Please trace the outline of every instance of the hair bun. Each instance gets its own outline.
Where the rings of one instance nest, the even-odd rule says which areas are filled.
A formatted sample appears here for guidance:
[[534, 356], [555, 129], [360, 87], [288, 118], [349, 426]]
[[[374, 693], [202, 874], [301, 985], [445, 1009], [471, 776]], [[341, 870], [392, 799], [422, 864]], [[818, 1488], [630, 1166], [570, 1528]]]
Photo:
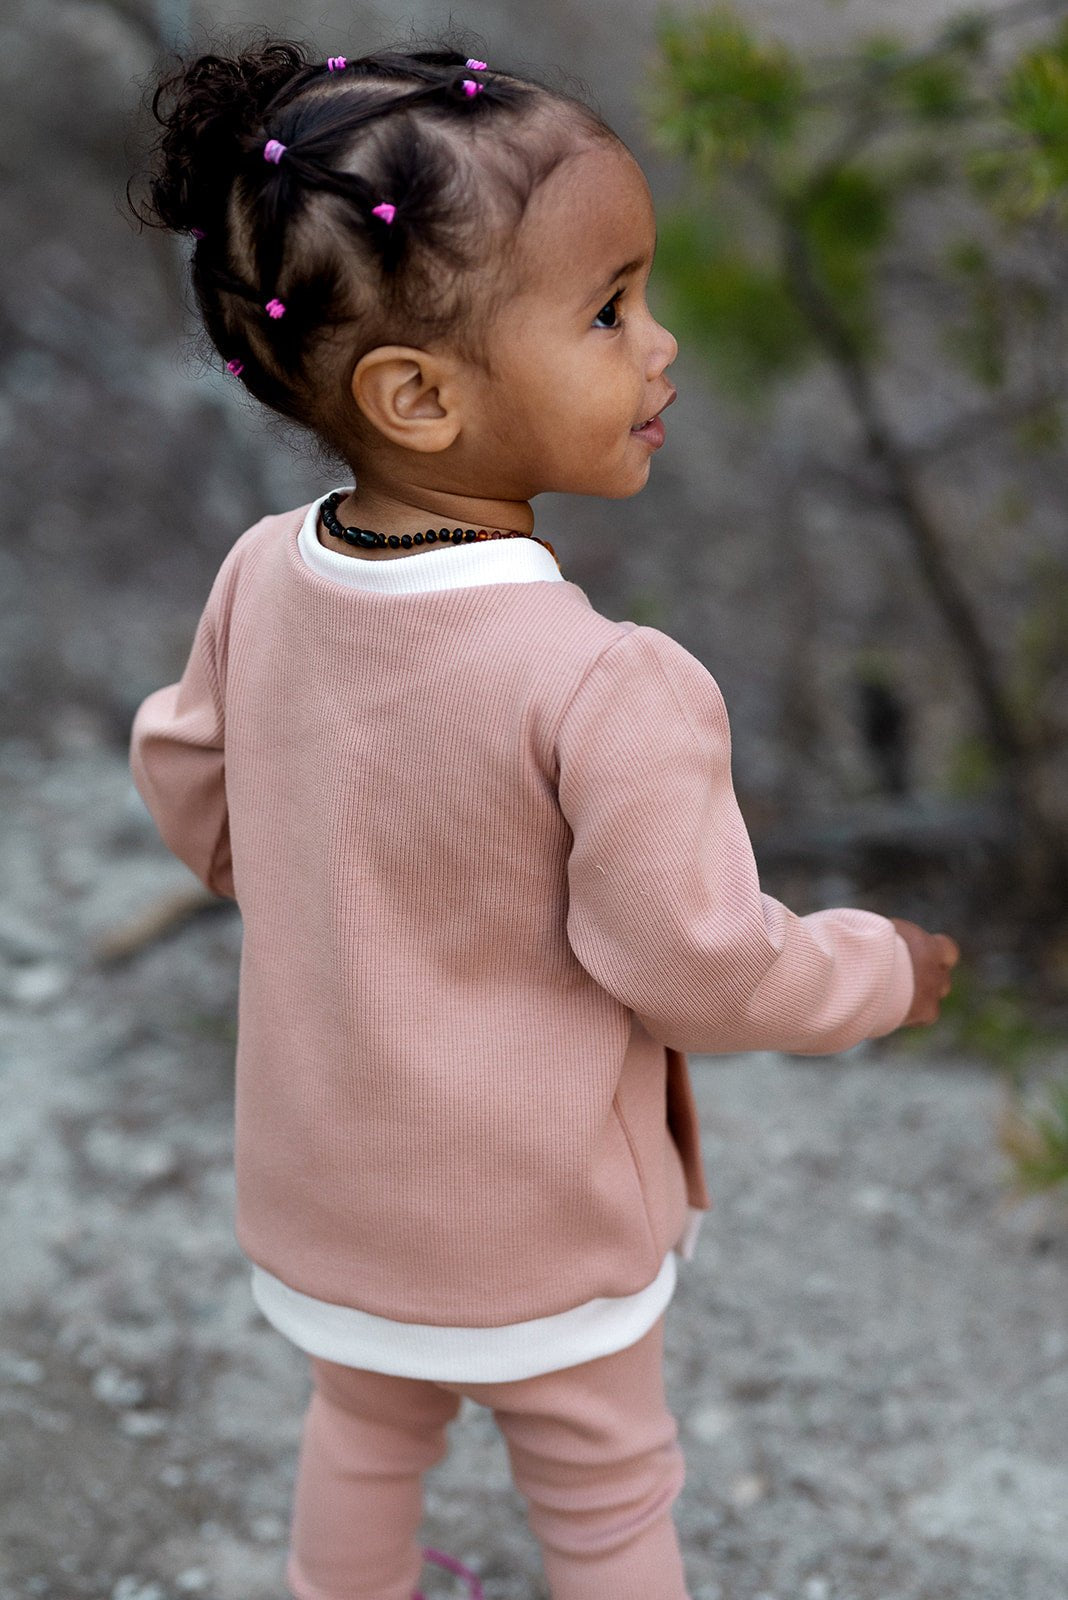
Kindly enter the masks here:
[[244, 153], [244, 141], [261, 127], [264, 112], [281, 89], [308, 67], [305, 46], [284, 40], [266, 42], [230, 58], [210, 53], [182, 63], [178, 69], [160, 81], [151, 101], [152, 114], [165, 130], [154, 148], [155, 169], [149, 184], [148, 214], [142, 219], [177, 231], [188, 231], [195, 227], [213, 230], [224, 211], [238, 162]]

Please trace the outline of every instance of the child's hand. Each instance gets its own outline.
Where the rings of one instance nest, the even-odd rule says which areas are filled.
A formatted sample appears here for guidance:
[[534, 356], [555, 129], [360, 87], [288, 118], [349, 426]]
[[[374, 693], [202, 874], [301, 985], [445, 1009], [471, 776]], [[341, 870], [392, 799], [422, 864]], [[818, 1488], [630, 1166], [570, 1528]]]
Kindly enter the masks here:
[[929, 934], [913, 922], [891, 917], [892, 924], [907, 944], [912, 961], [915, 983], [915, 992], [912, 1006], [902, 1025], [929, 1024], [938, 1020], [941, 1000], [949, 993], [951, 985], [949, 973], [959, 960], [959, 948], [954, 940], [943, 934]]

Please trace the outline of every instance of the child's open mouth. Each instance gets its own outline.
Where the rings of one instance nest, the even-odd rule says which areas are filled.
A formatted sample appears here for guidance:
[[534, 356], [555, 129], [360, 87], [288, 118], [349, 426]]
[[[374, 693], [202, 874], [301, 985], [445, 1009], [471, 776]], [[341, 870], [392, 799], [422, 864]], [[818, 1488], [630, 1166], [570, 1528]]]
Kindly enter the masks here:
[[665, 410], [677, 397], [677, 391], [673, 389], [670, 395], [661, 407], [660, 411], [630, 430], [632, 435], [643, 440], [654, 449], [658, 449], [663, 445], [665, 438], [665, 429], [660, 413]]
[[637, 427], [630, 430], [633, 436], [642, 439], [654, 449], [658, 449], [663, 445], [665, 438], [665, 427], [659, 416], [655, 416]]

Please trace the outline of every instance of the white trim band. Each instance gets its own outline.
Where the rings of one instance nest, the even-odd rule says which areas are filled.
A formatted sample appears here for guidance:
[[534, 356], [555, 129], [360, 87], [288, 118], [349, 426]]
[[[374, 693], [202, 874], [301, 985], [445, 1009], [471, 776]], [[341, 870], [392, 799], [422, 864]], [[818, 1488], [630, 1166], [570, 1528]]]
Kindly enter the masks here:
[[[317, 528], [320, 507], [330, 490], [310, 505], [298, 535], [298, 550], [307, 566], [320, 576], [355, 587], [385, 594], [411, 593], [489, 584], [542, 581], [565, 581], [551, 552], [533, 538], [486, 540], [467, 544], [421, 547], [416, 555], [396, 558], [361, 559], [324, 546], [318, 539]], [[347, 494], [352, 486], [342, 489]]]
[[616, 1299], [600, 1298], [551, 1316], [498, 1327], [450, 1327], [400, 1322], [305, 1296], [254, 1264], [252, 1271], [252, 1296], [271, 1325], [309, 1354], [344, 1365], [400, 1376], [438, 1381], [503, 1382], [525, 1378], [579, 1364], [631, 1346], [650, 1329], [669, 1303], [676, 1284], [676, 1254], [669, 1251], [656, 1278], [643, 1291]]

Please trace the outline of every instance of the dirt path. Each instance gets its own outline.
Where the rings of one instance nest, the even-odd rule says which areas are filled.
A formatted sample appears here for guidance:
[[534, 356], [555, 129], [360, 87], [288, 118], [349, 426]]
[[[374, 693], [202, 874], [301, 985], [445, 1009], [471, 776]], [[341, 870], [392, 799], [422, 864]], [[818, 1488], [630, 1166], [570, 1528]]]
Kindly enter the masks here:
[[[94, 941], [190, 881], [159, 847], [117, 755], [87, 745], [48, 765], [11, 743], [0, 776], [5, 828], [0, 926], [0, 1140], [6, 1243], [0, 1313], [0, 1599], [279, 1600], [288, 1499], [305, 1388], [302, 1360], [255, 1313], [231, 1229], [230, 1066], [239, 923], [232, 911], [203, 915], [127, 964], [100, 970], [89, 959]], [[937, 1067], [872, 1048], [822, 1062], [762, 1055], [694, 1061], [715, 1204], [669, 1316], [670, 1388], [690, 1466], [678, 1512], [695, 1600], [1061, 1600], [1068, 1596], [1068, 1241], [1033, 1211], [1007, 1211], [999, 1202], [1002, 1167], [991, 1137], [998, 1088], [987, 1072], [965, 1060]], [[455, 1425], [451, 1457], [428, 1480], [428, 1535], [481, 1570], [489, 1600], [543, 1600], [535, 1550], [506, 1477], [504, 1452], [485, 1413], [471, 1408]]]

